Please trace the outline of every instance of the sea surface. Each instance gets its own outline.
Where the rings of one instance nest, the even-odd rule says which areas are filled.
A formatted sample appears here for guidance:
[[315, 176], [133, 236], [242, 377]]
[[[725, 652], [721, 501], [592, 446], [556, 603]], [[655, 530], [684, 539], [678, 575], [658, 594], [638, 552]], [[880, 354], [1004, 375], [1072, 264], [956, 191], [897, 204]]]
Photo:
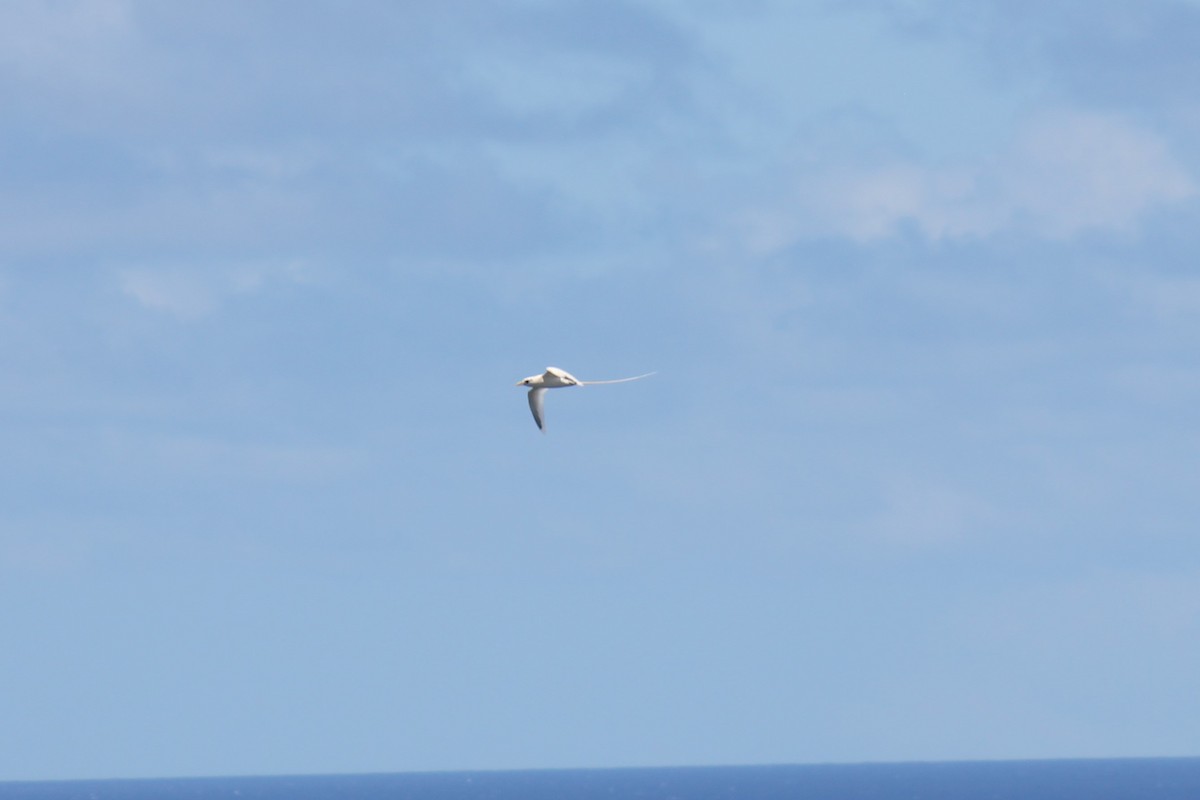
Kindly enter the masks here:
[[281, 777], [240, 777], [50, 782], [0, 782], [0, 800], [148, 800], [162, 798], [238, 798], [244, 800], [373, 800], [416, 798], [434, 800], [578, 800], [634, 798], [649, 800], [713, 800], [728, 798], [775, 800], [810, 797], [814, 800], [953, 800], [959, 798], [1031, 800], [1200, 800], [1200, 758], [1141, 759], [711, 767], [419, 773]]

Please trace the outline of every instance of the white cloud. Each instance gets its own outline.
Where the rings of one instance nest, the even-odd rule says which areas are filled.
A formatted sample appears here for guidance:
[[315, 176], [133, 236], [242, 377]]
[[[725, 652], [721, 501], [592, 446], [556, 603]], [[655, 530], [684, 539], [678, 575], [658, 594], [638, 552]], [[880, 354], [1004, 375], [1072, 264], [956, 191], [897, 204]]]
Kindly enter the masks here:
[[590, 54], [557, 54], [553, 59], [521, 61], [509, 58], [480, 58], [469, 67], [468, 77], [480, 86], [503, 107], [522, 113], [550, 113], [561, 116], [583, 116], [615, 103], [638, 81], [642, 74], [639, 66]]
[[924, 39], [931, 37], [955, 42], [967, 50], [996, 77], [1006, 80], [1051, 81], [1060, 91], [1083, 102], [1121, 108], [1159, 109], [1196, 106], [1193, 88], [1200, 73], [1200, 5], [1194, 0], [1100, 0], [1049, 3], [1036, 0], [978, 0], [968, 3], [945, 0], [902, 2], [895, 0], [856, 0], [853, 5], [879, 11], [899, 33]]
[[[1134, 567], [1117, 571], [1092, 572], [1068, 581], [1030, 585], [1007, 593], [984, 604], [957, 612], [962, 639], [1013, 652], [1041, 652], [1051, 657], [1076, 658], [1080, 653], [1098, 652], [1116, 636], [1125, 641], [1124, 653], [1131, 654], [1118, 668], [1135, 669], [1141, 658], [1133, 654], [1186, 649], [1200, 627], [1200, 590], [1195, 569], [1184, 567], [1151, 571]], [[970, 632], [989, 631], [986, 639]]]
[[251, 294], [258, 291], [269, 281], [281, 279], [295, 281], [303, 278], [300, 269], [293, 265], [279, 267], [275, 266], [256, 265], [231, 268], [184, 268], [178, 267], [134, 268], [122, 270], [118, 276], [121, 290], [145, 308], [169, 314], [181, 320], [189, 321], [203, 318], [216, 310], [224, 299], [233, 296]]
[[215, 305], [215, 298], [210, 288], [196, 276], [187, 272], [172, 271], [128, 270], [120, 274], [122, 290], [147, 308], [172, 314], [183, 319], [196, 319], [209, 313]]
[[[283, 181], [305, 176], [320, 162], [319, 154], [310, 146], [275, 146], [269, 147], [235, 146], [206, 148], [200, 161], [207, 170], [226, 171], [235, 175], [270, 181]], [[178, 157], [175, 153], [165, 152], [159, 155], [160, 166], [175, 167]]]
[[838, 166], [792, 173], [793, 184], [776, 204], [757, 208], [741, 217], [744, 242], [753, 252], [771, 252], [804, 238], [833, 235], [864, 241], [886, 238], [911, 225], [931, 240], [990, 236], [1007, 231], [1020, 231], [1055, 239], [1069, 239], [1087, 231], [1130, 232], [1155, 209], [1194, 198], [1197, 186], [1159, 136], [1117, 115], [1059, 110], [1028, 119], [1007, 148], [996, 156], [957, 166], [927, 166], [905, 159], [863, 167]]
[[1136, 307], [1156, 320], [1163, 323], [1193, 325], [1200, 316], [1200, 278], [1189, 276], [1172, 276], [1157, 274], [1145, 267], [1119, 272], [1113, 271], [1107, 278], [1113, 290], [1132, 300]]
[[959, 540], [970, 533], [972, 526], [979, 524], [987, 516], [985, 504], [982, 500], [955, 488], [936, 482], [906, 476], [891, 480], [885, 488], [882, 510], [866, 524], [868, 533], [890, 543], [915, 547], [937, 545]]
[[1027, 215], [1034, 227], [1051, 236], [1065, 238], [1088, 229], [1126, 230], [1156, 206], [1174, 204], [1195, 195], [1195, 184], [1169, 152], [1164, 140], [1114, 115], [1079, 113], [1058, 113], [1036, 119], [1023, 130], [1003, 173], [996, 176], [1007, 196], [1002, 199], [1011, 220]]
[[94, 81], [105, 72], [107, 64], [119, 54], [123, 45], [132, 33], [132, 16], [129, 3], [122, 0], [66, 0], [62, 2], [41, 2], [37, 0], [17, 0], [0, 4], [0, 69], [13, 69], [24, 75], [31, 75], [54, 80], [62, 79]]
[[126, 461], [161, 468], [172, 474], [205, 475], [216, 474], [248, 479], [283, 481], [320, 481], [344, 474], [360, 465], [363, 455], [353, 449], [310, 444], [282, 444], [231, 441], [218, 438], [180, 435], [162, 436], [145, 436], [117, 433], [104, 442]]

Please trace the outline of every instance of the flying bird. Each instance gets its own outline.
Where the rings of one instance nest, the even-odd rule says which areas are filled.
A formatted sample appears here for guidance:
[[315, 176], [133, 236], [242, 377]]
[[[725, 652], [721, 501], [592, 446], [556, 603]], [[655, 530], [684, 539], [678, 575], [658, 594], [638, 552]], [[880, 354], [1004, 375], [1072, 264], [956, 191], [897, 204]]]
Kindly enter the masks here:
[[531, 387], [528, 393], [529, 405], [538, 428], [544, 431], [544, 396], [547, 389], [580, 386], [621, 383], [637, 380], [651, 376], [654, 372], [628, 378], [600, 381], [581, 381], [564, 370], [550, 366], [543, 374], [527, 377], [514, 385]]

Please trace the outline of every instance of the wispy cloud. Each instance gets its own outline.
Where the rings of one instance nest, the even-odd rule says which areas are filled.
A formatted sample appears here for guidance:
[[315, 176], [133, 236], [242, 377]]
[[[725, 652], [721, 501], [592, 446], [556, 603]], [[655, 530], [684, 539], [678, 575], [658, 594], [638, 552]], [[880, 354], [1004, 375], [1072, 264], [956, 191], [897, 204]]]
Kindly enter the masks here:
[[1200, 5], [1192, 0], [1095, 0], [1091, 2], [1044, 3], [1037, 0], [982, 0], [968, 4], [945, 0], [906, 2], [899, 0], [855, 0], [854, 6], [875, 9], [892, 22], [895, 29], [911, 36], [940, 38], [964, 43], [988, 62], [992, 74], [1005, 80], [1020, 74], [1048, 80], [1078, 102], [1131, 109], [1195, 104], [1192, 88], [1200, 77]]
[[0, 5], [0, 73], [11, 70], [26, 78], [34, 76], [46, 80], [66, 80], [92, 82], [105, 70], [101, 68], [120, 53], [122, 43], [132, 34], [133, 20], [129, 3], [124, 0], [68, 0], [64, 2], [46, 3], [33, 0], [16, 0]]
[[931, 240], [979, 238], [1012, 231], [1063, 240], [1091, 231], [1129, 233], [1152, 211], [1194, 198], [1197, 185], [1160, 136], [1120, 115], [1061, 109], [1027, 119], [1004, 151], [976, 162], [934, 167], [905, 158], [864, 168], [844, 165], [794, 170], [780, 201], [748, 211], [741, 220], [749, 249], [768, 253], [808, 237], [840, 236], [863, 242], [891, 236], [910, 226]]
[[972, 495], [949, 485], [903, 475], [888, 481], [884, 489], [881, 511], [867, 522], [866, 531], [867, 535], [895, 545], [915, 547], [944, 545], [967, 536], [987, 515], [986, 502]]
[[282, 444], [247, 441], [236, 441], [213, 437], [180, 435], [158, 436], [125, 432], [108, 436], [103, 444], [114, 456], [147, 469], [159, 469], [169, 475], [220, 476], [247, 480], [289, 482], [318, 482], [331, 480], [344, 475], [361, 465], [364, 455], [351, 447], [291, 442]]
[[276, 266], [259, 265], [234, 267], [185, 267], [131, 268], [121, 270], [117, 276], [122, 292], [147, 309], [168, 314], [184, 321], [193, 321], [212, 314], [226, 298], [252, 294], [262, 289], [268, 282], [281, 280], [294, 281], [302, 279], [303, 271], [296, 265]]
[[6, 523], [6, 529], [0, 539], [0, 573], [31, 574], [41, 577], [47, 577], [74, 573], [90, 560], [91, 548], [88, 542], [74, 530], [78, 523], [72, 520], [29, 521], [9, 519]]
[[1069, 112], [1048, 115], [1035, 120], [1023, 130], [1012, 155], [1007, 159], [1006, 174], [996, 175], [1007, 194], [1008, 218], [1017, 223], [1025, 216], [1033, 227], [1055, 238], [1066, 238], [1089, 229], [1128, 230], [1152, 209], [1190, 199], [1197, 191], [1191, 177], [1169, 151], [1166, 142], [1152, 132], [1119, 117], [1104, 114]]

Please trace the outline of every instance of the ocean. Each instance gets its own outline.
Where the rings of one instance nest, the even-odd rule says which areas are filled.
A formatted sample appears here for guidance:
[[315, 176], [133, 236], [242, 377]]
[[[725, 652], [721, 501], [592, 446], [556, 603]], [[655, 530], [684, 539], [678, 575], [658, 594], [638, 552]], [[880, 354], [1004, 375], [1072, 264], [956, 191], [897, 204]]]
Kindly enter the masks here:
[[1110, 800], [1200, 800], [1200, 758], [1177, 758], [770, 766], [704, 767], [417, 773], [276, 777], [245, 777], [37, 782], [0, 782], [0, 800], [156, 800], [163, 798], [266, 800], [404, 800], [616, 800], [627, 797], [648, 800], [775, 800], [811, 798], [815, 800]]

